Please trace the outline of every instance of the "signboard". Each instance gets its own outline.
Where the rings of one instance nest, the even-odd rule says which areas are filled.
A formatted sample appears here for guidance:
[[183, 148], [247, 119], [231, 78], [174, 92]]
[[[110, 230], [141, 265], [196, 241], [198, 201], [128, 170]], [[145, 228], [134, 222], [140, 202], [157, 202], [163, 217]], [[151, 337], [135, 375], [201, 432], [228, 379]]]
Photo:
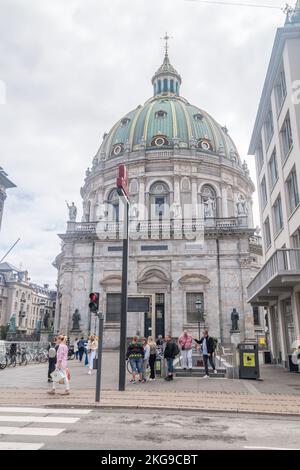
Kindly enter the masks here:
[[244, 367], [255, 367], [255, 353], [243, 353], [243, 363]]
[[148, 297], [128, 297], [128, 312], [149, 312], [150, 310], [150, 298]]
[[259, 344], [263, 346], [266, 345], [266, 341], [265, 338], [261, 338], [263, 337], [259, 338]]

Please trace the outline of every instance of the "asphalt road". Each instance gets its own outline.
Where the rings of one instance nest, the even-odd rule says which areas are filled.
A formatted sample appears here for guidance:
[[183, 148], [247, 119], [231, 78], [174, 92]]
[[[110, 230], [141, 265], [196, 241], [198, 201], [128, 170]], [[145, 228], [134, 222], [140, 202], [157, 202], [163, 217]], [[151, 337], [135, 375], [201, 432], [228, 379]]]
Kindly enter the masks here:
[[155, 411], [101, 410], [75, 410], [45, 409], [32, 415], [32, 409], [24, 409], [20, 412], [16, 409], [10, 410], [0, 407], [0, 449], [4, 449], [10, 441], [12, 448], [36, 445], [36, 449], [101, 450], [191, 450], [232, 449], [236, 450], [259, 449], [300, 449], [300, 433], [299, 418], [270, 416], [213, 414], [213, 413], [172, 412], [166, 411], [163, 414]]

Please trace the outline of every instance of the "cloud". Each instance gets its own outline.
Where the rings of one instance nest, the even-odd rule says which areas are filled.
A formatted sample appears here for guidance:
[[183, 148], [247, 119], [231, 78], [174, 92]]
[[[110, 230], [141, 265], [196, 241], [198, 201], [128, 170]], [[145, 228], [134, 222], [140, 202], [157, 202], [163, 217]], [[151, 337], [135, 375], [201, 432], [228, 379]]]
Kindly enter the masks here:
[[[5, 86], [6, 104], [0, 106], [1, 135], [0, 140], [1, 164], [18, 187], [10, 191], [6, 203], [0, 240], [0, 249], [2, 253], [20, 236], [21, 241], [9, 257], [10, 262], [28, 269], [33, 281], [55, 285], [56, 272], [51, 263], [60, 250], [60, 241], [56, 234], [64, 231], [67, 214], [65, 200], [73, 200], [80, 208], [81, 202], [79, 190], [83, 183], [85, 173], [102, 140], [103, 133], [109, 130], [118, 119], [136, 106], [145, 102], [152, 95], [151, 78], [162, 62], [163, 48], [161, 38], [166, 30], [173, 36], [170, 46], [171, 61], [183, 77], [182, 93], [190, 102], [205, 109], [222, 124], [226, 124], [243, 157], [246, 157], [251, 132], [276, 29], [284, 20], [281, 11], [233, 7], [209, 6], [183, 0], [71, 0], [44, 2], [37, 0], [2, 0], [0, 23], [0, 80]], [[255, 178], [254, 162], [247, 158], [254, 182]]]

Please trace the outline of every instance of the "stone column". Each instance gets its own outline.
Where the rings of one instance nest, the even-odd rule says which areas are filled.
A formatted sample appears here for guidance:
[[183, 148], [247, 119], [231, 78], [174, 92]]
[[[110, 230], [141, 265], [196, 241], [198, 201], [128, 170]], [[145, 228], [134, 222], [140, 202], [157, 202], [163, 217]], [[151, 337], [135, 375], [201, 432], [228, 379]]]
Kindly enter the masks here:
[[145, 181], [143, 177], [139, 178], [139, 194], [138, 198], [139, 210], [139, 220], [144, 220], [145, 216], [146, 216], [145, 205]]
[[287, 360], [288, 362], [286, 343], [285, 332], [284, 315], [283, 306], [283, 302], [279, 301], [278, 304], [278, 308], [279, 328], [279, 333], [281, 346], [282, 356], [282, 361], [286, 362]]
[[300, 337], [300, 314], [299, 307], [300, 309], [299, 300], [299, 293], [293, 292], [291, 299], [292, 308], [293, 316], [295, 331], [296, 338]]
[[198, 190], [197, 185], [198, 181], [197, 178], [192, 178], [192, 217], [195, 218], [198, 216], [199, 216], [197, 208], [198, 202]]

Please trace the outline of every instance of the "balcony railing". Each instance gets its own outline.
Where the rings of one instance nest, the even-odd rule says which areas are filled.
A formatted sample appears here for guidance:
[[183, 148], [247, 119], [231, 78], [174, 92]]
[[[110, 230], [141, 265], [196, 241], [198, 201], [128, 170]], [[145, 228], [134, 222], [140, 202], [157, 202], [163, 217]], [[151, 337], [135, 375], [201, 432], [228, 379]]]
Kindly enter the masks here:
[[[136, 239], [150, 238], [155, 239], [190, 238], [200, 232], [221, 231], [229, 231], [248, 228], [248, 217], [233, 218], [220, 218], [194, 219], [174, 219], [138, 220], [134, 219], [130, 220], [129, 230], [130, 236]], [[68, 227], [67, 233], [74, 235], [96, 235], [102, 239], [122, 239], [123, 224], [120, 222], [108, 222], [100, 221], [98, 222], [91, 222], [71, 223]]]
[[300, 275], [300, 249], [283, 249], [281, 250], [277, 250], [258, 273], [254, 279], [252, 280], [247, 289], [248, 295], [248, 299], [250, 300], [272, 281], [274, 279], [279, 276], [294, 275]]

